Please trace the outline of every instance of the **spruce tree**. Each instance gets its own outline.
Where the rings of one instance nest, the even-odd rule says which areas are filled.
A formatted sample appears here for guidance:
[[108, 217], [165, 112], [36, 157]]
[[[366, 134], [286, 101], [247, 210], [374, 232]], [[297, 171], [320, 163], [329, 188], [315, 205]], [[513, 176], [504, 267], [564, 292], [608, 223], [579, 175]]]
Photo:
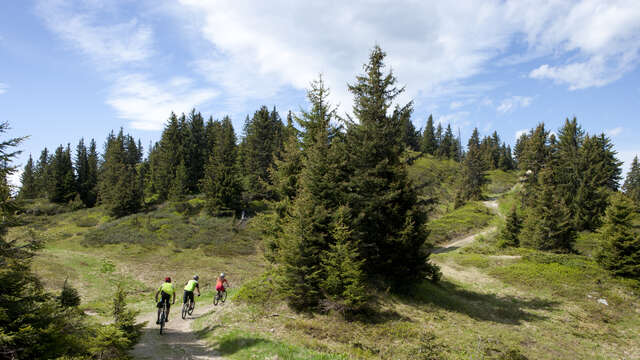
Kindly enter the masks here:
[[437, 147], [435, 131], [433, 123], [433, 119], [432, 115], [429, 115], [423, 134], [422, 139], [422, 152], [426, 154], [435, 155]]
[[408, 178], [406, 164], [401, 160], [402, 146], [402, 123], [395, 117], [386, 115], [393, 101], [403, 90], [395, 87], [396, 79], [391, 72], [384, 74], [384, 59], [386, 55], [377, 45], [371, 52], [369, 62], [364, 67], [364, 74], [357, 76], [355, 83], [348, 86], [354, 97], [353, 112], [358, 121], [350, 123], [347, 132], [347, 152], [349, 156], [348, 165], [352, 171], [349, 181], [350, 194], [344, 194], [348, 205], [353, 212], [352, 225], [353, 234], [360, 247], [360, 254], [365, 261], [364, 269], [367, 275], [379, 275], [390, 280], [401, 279], [405, 282], [424, 278], [426, 272], [429, 267], [428, 254], [423, 247], [427, 234], [424, 227], [426, 216], [417, 205], [417, 194]]
[[270, 186], [269, 171], [273, 164], [274, 156], [278, 155], [282, 147], [283, 125], [281, 120], [275, 108], [270, 112], [266, 106], [263, 106], [245, 123], [244, 136], [242, 147], [242, 159], [249, 197], [256, 199], [270, 199], [275, 196], [269, 190]]
[[634, 204], [630, 199], [621, 193], [617, 193], [611, 197], [611, 203], [606, 211], [604, 226], [600, 229], [601, 245], [597, 255], [597, 259], [600, 264], [615, 275], [618, 276], [640, 279], [640, 236], [633, 228]]
[[170, 189], [169, 190], [168, 199], [174, 202], [179, 202], [184, 200], [186, 195], [188, 191], [188, 180], [187, 169], [183, 160], [178, 166], [174, 177], [172, 180]]
[[482, 155], [480, 147], [479, 133], [477, 127], [473, 132], [468, 142], [466, 154], [463, 163], [463, 169], [459, 185], [456, 207], [460, 206], [465, 202], [471, 200], [478, 200], [482, 199], [483, 188], [487, 181], [484, 170], [484, 164], [482, 159]]
[[217, 215], [228, 215], [239, 212], [241, 208], [241, 182], [240, 175], [237, 163], [237, 155], [238, 151], [236, 143], [236, 137], [231, 120], [228, 116], [223, 118], [220, 127], [213, 151], [205, 167], [205, 174], [201, 185], [203, 190], [206, 195], [207, 208], [210, 214]]
[[209, 155], [207, 148], [207, 140], [204, 122], [202, 115], [193, 109], [190, 113], [188, 119], [184, 145], [185, 153], [184, 163], [187, 171], [187, 188], [190, 193], [195, 193], [198, 189], [199, 180], [204, 177], [204, 167]]
[[413, 124], [411, 120], [411, 116], [413, 112], [413, 104], [411, 103], [406, 106], [402, 108], [398, 107], [395, 109], [396, 113], [395, 116], [399, 117], [402, 124], [403, 129], [402, 134], [402, 141], [405, 147], [411, 149], [409, 150], [418, 151], [420, 147], [420, 135]]
[[454, 145], [454, 139], [452, 130], [450, 124], [448, 124], [440, 143], [437, 154], [440, 158], [450, 159], [454, 156], [451, 152]]
[[77, 191], [82, 202], [87, 207], [93, 207], [96, 202], [97, 170], [97, 157], [95, 141], [92, 139], [89, 150], [84, 144], [84, 139], [81, 139], [76, 148], [76, 152], [75, 167], [77, 183]]
[[87, 159], [87, 175], [85, 185], [86, 192], [85, 195], [85, 205], [88, 207], [94, 207], [97, 201], [99, 169], [98, 158], [97, 146], [95, 140], [91, 139], [88, 152]]
[[305, 152], [302, 171], [299, 177], [299, 188], [298, 193], [283, 225], [283, 235], [277, 249], [281, 286], [287, 297], [289, 304], [295, 308], [307, 308], [317, 306], [321, 295], [321, 282], [325, 276], [321, 260], [322, 256], [334, 242], [331, 236], [331, 224], [340, 199], [334, 149], [331, 137], [331, 122], [335, 117], [335, 112], [327, 102], [328, 92], [321, 78], [313, 83], [307, 93], [311, 107], [310, 111], [303, 111], [300, 123], [306, 133], [311, 131], [313, 138], [303, 136]]
[[183, 143], [184, 145], [183, 120], [179, 118], [172, 112], [168, 121], [163, 130], [155, 158], [151, 163], [151, 175], [155, 190], [157, 191], [160, 200], [165, 200], [168, 196], [172, 181], [175, 176], [177, 168], [184, 159]]
[[518, 213], [517, 208], [514, 206], [511, 210], [506, 219], [505, 225], [502, 229], [498, 237], [498, 243], [500, 247], [519, 247], [519, 239], [520, 233], [522, 229], [522, 220]]
[[38, 161], [36, 165], [35, 171], [36, 187], [38, 191], [38, 197], [48, 197], [52, 187], [51, 164], [51, 160], [52, 160], [47, 148], [45, 147], [42, 151]]
[[552, 170], [546, 168], [540, 170], [539, 174], [538, 189], [532, 206], [528, 209], [528, 213], [523, 224], [523, 228], [520, 238], [520, 242], [523, 246], [533, 248], [540, 250], [546, 250], [558, 252], [569, 252], [573, 251], [573, 245], [577, 236], [570, 211], [564, 202], [561, 194], [557, 194], [557, 188], [554, 183], [554, 178]]
[[299, 177], [302, 170], [303, 158], [303, 153], [301, 147], [301, 143], [297, 135], [297, 131], [293, 125], [287, 127], [287, 136], [284, 142], [284, 147], [280, 154], [276, 156], [274, 163], [270, 171], [270, 177], [275, 189], [276, 197], [280, 204], [279, 209], [284, 210], [293, 200], [297, 196]]
[[638, 156], [636, 155], [633, 160], [631, 166], [624, 183], [623, 188], [624, 193], [634, 202], [636, 209], [640, 210], [640, 164], [638, 160]]
[[52, 186], [51, 191], [49, 194], [49, 201], [57, 203], [67, 203], [74, 199], [76, 195], [76, 188], [75, 179], [71, 157], [71, 153], [69, 144], [65, 149], [61, 144], [56, 150], [51, 163], [52, 174]]
[[21, 175], [21, 185], [18, 197], [21, 199], [33, 199], [38, 196], [38, 192], [34, 170], [33, 160], [30, 154], [28, 161]]
[[441, 148], [443, 139], [443, 131], [441, 123], [438, 123], [437, 128], [435, 132], [435, 139], [436, 147], [434, 153], [434, 155], [438, 156], [442, 152]]
[[329, 249], [323, 252], [321, 261], [324, 277], [321, 282], [321, 287], [327, 292], [328, 298], [327, 308], [333, 308], [343, 313], [360, 310], [366, 305], [368, 298], [363, 270], [364, 262], [359, 255], [357, 243], [352, 241], [352, 232], [348, 225], [348, 208], [338, 208], [332, 227], [332, 233], [333, 243], [329, 244]]
[[112, 132], [108, 137], [105, 146], [105, 150], [103, 162], [100, 174], [99, 188], [99, 192], [102, 203], [108, 211], [110, 215], [118, 217], [124, 216], [135, 213], [141, 209], [143, 197], [142, 184], [139, 178], [136, 168], [136, 164], [130, 164], [133, 154], [128, 154], [125, 144], [125, 136], [121, 129], [119, 133], [116, 137]]

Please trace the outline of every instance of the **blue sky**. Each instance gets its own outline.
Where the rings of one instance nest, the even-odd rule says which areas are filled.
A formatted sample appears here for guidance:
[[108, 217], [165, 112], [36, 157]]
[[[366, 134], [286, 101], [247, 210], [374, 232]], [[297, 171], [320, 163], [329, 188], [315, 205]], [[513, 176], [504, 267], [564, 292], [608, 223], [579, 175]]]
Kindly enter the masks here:
[[406, 90], [400, 101], [415, 100], [414, 124], [422, 128], [428, 115], [459, 128], [465, 140], [476, 125], [484, 135], [495, 130], [509, 143], [514, 143], [517, 133], [544, 121], [555, 131], [567, 117], [576, 117], [588, 133], [606, 132], [612, 139], [621, 159], [628, 163], [640, 150], [639, 131], [640, 93], [640, 1], [492, 1], [426, 2], [404, 1], [351, 1], [301, 2], [276, 0], [267, 2], [200, 0], [44, 0], [40, 1], [4, 1], [0, 7], [0, 120], [11, 123], [11, 135], [31, 135], [18, 162], [24, 164], [29, 153], [36, 157], [44, 146], [51, 148], [70, 142], [74, 146], [80, 138], [95, 138], [101, 145], [108, 131], [122, 127], [146, 143], [159, 138], [160, 131], [170, 112], [188, 112], [192, 107], [217, 119], [229, 113], [239, 133], [245, 117], [263, 104], [277, 107], [282, 114], [306, 106], [304, 89], [320, 72], [333, 91], [331, 99], [344, 114], [352, 108], [347, 86], [360, 71], [373, 44], [379, 44], [388, 54], [388, 63]]

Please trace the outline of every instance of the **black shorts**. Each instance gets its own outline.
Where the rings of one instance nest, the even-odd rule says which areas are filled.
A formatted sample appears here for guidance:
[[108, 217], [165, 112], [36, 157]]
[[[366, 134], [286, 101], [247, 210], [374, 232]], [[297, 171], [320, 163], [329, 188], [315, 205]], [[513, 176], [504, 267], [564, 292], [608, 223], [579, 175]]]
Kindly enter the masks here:
[[164, 292], [161, 292], [161, 304], [165, 302], [166, 302], [167, 308], [168, 309], [170, 309], [171, 303], [171, 295], [168, 294]]
[[183, 304], [186, 303], [187, 299], [189, 299], [193, 302], [195, 302], [194, 297], [194, 293], [195, 292], [191, 291], [184, 290], [183, 299]]

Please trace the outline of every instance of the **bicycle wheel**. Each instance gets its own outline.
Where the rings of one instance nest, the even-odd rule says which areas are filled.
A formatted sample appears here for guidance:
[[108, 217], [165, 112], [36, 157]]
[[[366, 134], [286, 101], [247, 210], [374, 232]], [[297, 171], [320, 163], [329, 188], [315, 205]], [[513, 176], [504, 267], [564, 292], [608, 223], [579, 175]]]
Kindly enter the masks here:
[[187, 313], [188, 315], [189, 307], [189, 303], [188, 301], [183, 304], [181, 315], [183, 320], [186, 319]]
[[188, 311], [188, 315], [192, 315], [195, 308], [195, 301], [191, 301], [190, 299], [190, 305]]
[[160, 333], [162, 336], [165, 323], [166, 317], [166, 305], [161, 312], [160, 317]]
[[213, 300], [214, 307], [216, 304], [217, 306], [220, 299], [220, 292], [219, 292], [214, 296], [214, 302]]
[[220, 299], [223, 304], [225, 302], [227, 297], [227, 292], [225, 291], [227, 290], [223, 291], [221, 295], [221, 299]]

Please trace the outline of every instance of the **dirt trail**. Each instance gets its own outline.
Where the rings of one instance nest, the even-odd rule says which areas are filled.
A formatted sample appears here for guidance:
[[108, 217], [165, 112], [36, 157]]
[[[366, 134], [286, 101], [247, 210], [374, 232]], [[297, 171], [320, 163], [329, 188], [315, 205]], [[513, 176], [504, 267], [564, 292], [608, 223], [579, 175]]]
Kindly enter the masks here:
[[147, 325], [143, 330], [143, 335], [139, 342], [134, 348], [130, 354], [137, 359], [170, 359], [174, 360], [183, 359], [205, 360], [214, 359], [224, 359], [216, 351], [208, 347], [204, 341], [200, 340], [192, 330], [192, 324], [195, 319], [207, 313], [213, 309], [213, 305], [209, 304], [198, 303], [192, 316], [189, 316], [184, 320], [180, 317], [181, 303], [177, 302], [171, 309], [170, 321], [165, 326], [165, 330], [162, 336], [159, 333], [159, 326], [155, 324], [157, 314], [154, 312], [141, 315], [138, 320], [141, 321], [147, 321]]
[[[491, 227], [480, 232], [458, 239], [452, 241], [444, 245], [433, 250], [434, 254], [450, 252], [459, 248], [467, 245], [475, 241], [476, 237], [480, 236], [484, 236], [496, 230], [496, 227]], [[497, 199], [493, 199], [488, 201], [483, 201], [483, 204], [490, 209], [500, 216], [502, 216], [498, 209], [498, 203]]]

